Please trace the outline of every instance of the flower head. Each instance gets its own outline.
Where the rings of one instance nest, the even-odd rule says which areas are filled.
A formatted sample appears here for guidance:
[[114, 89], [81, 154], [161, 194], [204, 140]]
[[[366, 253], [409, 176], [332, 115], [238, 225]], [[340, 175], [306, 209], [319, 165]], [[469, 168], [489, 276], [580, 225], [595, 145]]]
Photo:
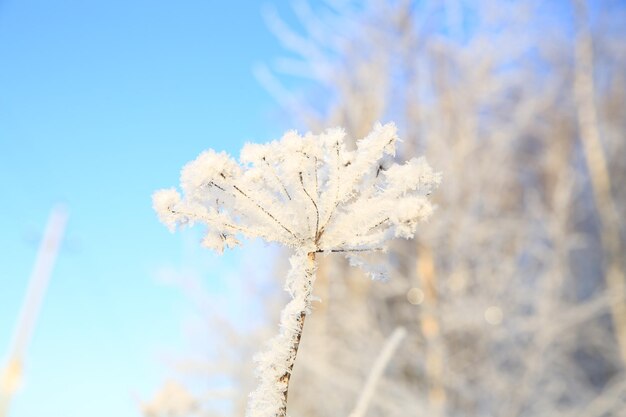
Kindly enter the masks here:
[[207, 151], [185, 166], [181, 173], [182, 198], [174, 189], [159, 190], [153, 195], [154, 207], [162, 222], [171, 228], [193, 222], [204, 223], [208, 229], [204, 244], [220, 252], [239, 243], [237, 236], [252, 238], [258, 237], [296, 248], [304, 248], [310, 251], [363, 251], [373, 249], [384, 249], [387, 241], [394, 237], [412, 238], [417, 224], [430, 216], [434, 208], [427, 197], [440, 182], [440, 174], [434, 172], [423, 158], [415, 158], [402, 165], [393, 162], [398, 139], [395, 126], [391, 123], [384, 125], [377, 124], [369, 135], [357, 142], [356, 150], [348, 150], [343, 129], [330, 129], [320, 135], [308, 134], [302, 136], [293, 131], [286, 134], [279, 140], [264, 145], [252, 144], [244, 145], [239, 163], [223, 152]]

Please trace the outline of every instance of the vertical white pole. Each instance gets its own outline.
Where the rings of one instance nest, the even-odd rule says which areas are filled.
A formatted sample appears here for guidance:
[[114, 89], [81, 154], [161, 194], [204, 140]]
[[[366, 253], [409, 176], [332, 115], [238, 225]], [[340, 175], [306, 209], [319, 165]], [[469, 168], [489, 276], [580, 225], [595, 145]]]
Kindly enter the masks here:
[[33, 332], [36, 321], [61, 244], [68, 216], [66, 209], [59, 206], [52, 209], [44, 234], [39, 247], [15, 329], [6, 364], [0, 373], [0, 417], [7, 417], [9, 405], [12, 396], [18, 387], [21, 377], [24, 357]]

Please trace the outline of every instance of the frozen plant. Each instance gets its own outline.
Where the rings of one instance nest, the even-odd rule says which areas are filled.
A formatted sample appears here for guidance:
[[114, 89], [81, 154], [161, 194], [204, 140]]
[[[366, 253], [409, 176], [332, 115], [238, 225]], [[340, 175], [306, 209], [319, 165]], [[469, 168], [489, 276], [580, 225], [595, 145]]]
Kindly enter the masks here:
[[[292, 298], [281, 314], [279, 335], [270, 340], [267, 349], [256, 357], [259, 386], [250, 396], [247, 412], [248, 417], [285, 417], [289, 383], [302, 333], [305, 317], [311, 312], [312, 291], [315, 277], [317, 253], [341, 252], [348, 256], [370, 251], [384, 251], [389, 240], [395, 237], [413, 238], [418, 222], [428, 218], [434, 209], [427, 197], [440, 181], [440, 175], [434, 172], [423, 158], [415, 158], [403, 164], [393, 163], [398, 139], [395, 124], [377, 125], [368, 136], [358, 141], [355, 150], [347, 149], [343, 129], [331, 129], [320, 135], [289, 132], [279, 140], [264, 145], [247, 144], [241, 152], [239, 163], [223, 152], [207, 151], [185, 166], [181, 173], [182, 196], [174, 189], [159, 190], [153, 195], [153, 203], [161, 221], [172, 230], [177, 226], [203, 223], [207, 228], [204, 245], [221, 253], [225, 248], [238, 245], [241, 237], [250, 238], [260, 237], [269, 242], [277, 242], [294, 249], [295, 253], [290, 259], [291, 267], [286, 280], [286, 289]], [[361, 259], [354, 264], [366, 265]]]

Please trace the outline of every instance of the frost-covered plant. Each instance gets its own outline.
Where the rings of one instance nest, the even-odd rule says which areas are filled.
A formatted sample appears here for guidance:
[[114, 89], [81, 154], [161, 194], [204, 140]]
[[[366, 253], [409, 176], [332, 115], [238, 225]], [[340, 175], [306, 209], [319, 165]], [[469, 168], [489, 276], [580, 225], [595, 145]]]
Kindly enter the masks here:
[[280, 334], [271, 340], [267, 350], [256, 356], [259, 387], [250, 395], [247, 416], [285, 416], [289, 382], [301, 337], [305, 317], [310, 311], [316, 267], [315, 258], [317, 253], [341, 252], [347, 255], [375, 250], [384, 251], [389, 240], [395, 237], [413, 238], [418, 223], [431, 215], [433, 207], [427, 197], [440, 181], [440, 175], [434, 172], [423, 158], [415, 158], [403, 164], [393, 163], [398, 138], [394, 124], [377, 125], [369, 135], [357, 142], [356, 150], [347, 149], [343, 129], [331, 129], [320, 135], [289, 132], [280, 140], [263, 145], [247, 144], [242, 150], [239, 163], [223, 152], [207, 151], [185, 166], [181, 173], [182, 196], [174, 189], [159, 190], [153, 195], [153, 203], [161, 221], [172, 230], [177, 226], [198, 222], [208, 226], [203, 245], [220, 253], [226, 248], [238, 245], [241, 237], [250, 238], [260, 237], [269, 242], [276, 242], [295, 249], [285, 287], [293, 299], [281, 313]]

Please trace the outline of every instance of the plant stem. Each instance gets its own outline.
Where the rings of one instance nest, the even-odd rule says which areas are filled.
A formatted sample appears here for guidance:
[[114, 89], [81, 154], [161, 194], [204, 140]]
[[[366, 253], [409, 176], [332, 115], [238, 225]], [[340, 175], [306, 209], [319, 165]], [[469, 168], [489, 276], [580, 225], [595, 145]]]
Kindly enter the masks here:
[[305, 318], [310, 305], [311, 294], [312, 292], [313, 276], [315, 269], [315, 252], [309, 252], [307, 255], [307, 266], [306, 281], [305, 281], [302, 289], [305, 302], [305, 309], [301, 311], [297, 322], [297, 326], [295, 330], [295, 337], [290, 348], [292, 354], [289, 361], [287, 371], [281, 376], [280, 380], [286, 387], [284, 391], [283, 405], [279, 411], [278, 417], [286, 417], [289, 384], [292, 372], [301, 340]]
[[286, 417], [288, 392], [290, 380], [300, 343], [305, 319], [310, 310], [311, 297], [316, 268], [315, 252], [307, 252], [300, 251], [291, 260], [292, 266], [287, 278], [287, 289], [293, 298], [285, 307], [281, 313], [280, 328], [280, 333], [268, 342], [268, 349], [259, 354], [255, 359], [257, 363], [257, 375], [259, 382], [257, 389], [251, 393], [246, 416], [251, 417]]
[[280, 377], [279, 382], [286, 387], [283, 392], [283, 398], [282, 405], [277, 415], [279, 417], [285, 417], [287, 410], [288, 392], [290, 379], [293, 368], [301, 339], [306, 313], [302, 311], [298, 320], [298, 325], [296, 329], [296, 333], [297, 335], [291, 348], [292, 355], [288, 364], [288, 368], [286, 372]]

